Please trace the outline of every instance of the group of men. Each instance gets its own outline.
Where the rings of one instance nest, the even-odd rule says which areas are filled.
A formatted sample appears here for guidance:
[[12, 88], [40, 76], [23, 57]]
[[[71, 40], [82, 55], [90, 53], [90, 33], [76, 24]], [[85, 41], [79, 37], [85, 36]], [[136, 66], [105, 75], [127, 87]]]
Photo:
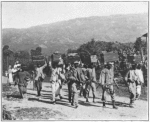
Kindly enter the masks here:
[[[98, 82], [96, 79], [96, 73], [95, 68], [93, 64], [89, 65], [81, 65], [79, 62], [75, 61], [74, 64], [69, 64], [65, 66], [64, 64], [58, 65], [57, 64], [53, 65], [52, 66], [52, 62], [48, 62], [48, 64], [45, 60], [45, 64], [42, 66], [38, 65], [35, 67], [35, 71], [31, 74], [29, 72], [25, 71], [21, 68], [20, 69], [16, 76], [17, 76], [18, 80], [18, 87], [22, 98], [23, 96], [24, 98], [24, 93], [26, 92], [27, 84], [28, 81], [32, 79], [34, 82], [35, 87], [37, 90], [37, 96], [41, 96], [42, 84], [43, 79], [44, 81], [45, 75], [43, 72], [43, 69], [48, 66], [51, 71], [50, 80], [52, 88], [52, 100], [54, 105], [56, 102], [55, 97], [58, 96], [62, 99], [61, 90], [62, 92], [62, 86], [64, 83], [68, 85], [68, 99], [72, 106], [73, 106], [78, 109], [78, 96], [83, 94], [83, 95], [86, 100], [86, 102], [89, 102], [88, 98], [90, 89], [92, 90], [93, 98], [93, 102], [95, 102], [96, 90], [96, 84], [100, 84], [100, 85], [102, 89], [102, 97], [103, 107], [107, 106], [106, 105], [106, 92], [110, 94], [112, 102], [112, 107], [117, 110], [117, 106], [115, 104], [115, 97], [114, 84], [115, 80], [114, 75], [114, 64], [110, 62], [104, 65], [104, 68], [102, 69]], [[130, 94], [130, 106], [133, 107], [133, 104], [135, 100], [139, 98], [141, 91], [141, 84], [144, 82], [140, 64], [139, 66], [134, 64], [125, 77], [125, 80], [128, 86]]]

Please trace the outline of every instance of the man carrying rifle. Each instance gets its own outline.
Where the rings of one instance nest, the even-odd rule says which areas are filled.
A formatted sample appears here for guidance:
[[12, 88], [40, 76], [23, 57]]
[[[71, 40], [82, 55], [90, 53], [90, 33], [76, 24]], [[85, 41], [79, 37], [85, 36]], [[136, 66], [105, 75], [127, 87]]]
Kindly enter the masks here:
[[77, 107], [78, 109], [78, 93], [80, 86], [81, 83], [83, 83], [82, 75], [83, 75], [82, 69], [79, 67], [79, 62], [76, 61], [74, 62], [75, 68], [73, 71], [73, 75], [75, 79], [72, 83], [72, 101], [71, 105], [74, 105], [76, 109]]
[[85, 94], [86, 102], [90, 102], [88, 100], [90, 89], [91, 88], [92, 89], [93, 99], [93, 103], [95, 103], [95, 99], [96, 89], [95, 85], [96, 79], [95, 69], [94, 66], [90, 65], [89, 66], [87, 69], [87, 78], [85, 88], [86, 96]]
[[112, 104], [114, 109], [118, 109], [117, 108], [115, 104], [115, 99], [114, 86], [113, 88], [114, 82], [114, 68], [112, 63], [107, 63], [109, 64], [106, 64], [104, 68], [101, 72], [99, 82], [102, 86], [102, 95], [103, 107], [105, 107], [106, 97], [106, 93], [107, 91], [110, 95], [112, 100]]

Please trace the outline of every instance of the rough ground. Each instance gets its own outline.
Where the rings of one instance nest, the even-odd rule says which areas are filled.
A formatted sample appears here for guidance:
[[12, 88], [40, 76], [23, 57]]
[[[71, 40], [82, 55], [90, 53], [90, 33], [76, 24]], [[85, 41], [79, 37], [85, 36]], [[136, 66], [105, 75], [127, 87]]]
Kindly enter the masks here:
[[[32, 89], [32, 83], [28, 83], [27, 98], [25, 99], [19, 99], [17, 95], [19, 95], [17, 86], [8, 87], [7, 85], [3, 85], [3, 91], [2, 104], [5, 109], [10, 112], [12, 117], [17, 120], [148, 120], [148, 106], [147, 95], [147, 91], [144, 87], [143, 89], [141, 98], [135, 102], [135, 108], [130, 108], [128, 102], [129, 104], [129, 94], [127, 88], [128, 87], [122, 87], [121, 86], [119, 90], [116, 89], [116, 98], [118, 109], [119, 110], [112, 109], [111, 101], [110, 103], [110, 98], [108, 95], [108, 101], [105, 109], [102, 107], [101, 96], [101, 90], [99, 87], [97, 90], [96, 104], [92, 102], [92, 96], [90, 92], [90, 97], [89, 99], [90, 103], [86, 103], [84, 98], [82, 97], [79, 98], [79, 106], [76, 110], [73, 106], [71, 106], [67, 99], [68, 97], [67, 90], [67, 86], [63, 86], [62, 94], [63, 98], [61, 101], [58, 97], [56, 103], [54, 106], [51, 102], [51, 84], [49, 83], [44, 82], [43, 84], [42, 95], [40, 98], [36, 97], [36, 93], [37, 92]], [[3, 83], [5, 82], [6, 78], [3, 78]]]

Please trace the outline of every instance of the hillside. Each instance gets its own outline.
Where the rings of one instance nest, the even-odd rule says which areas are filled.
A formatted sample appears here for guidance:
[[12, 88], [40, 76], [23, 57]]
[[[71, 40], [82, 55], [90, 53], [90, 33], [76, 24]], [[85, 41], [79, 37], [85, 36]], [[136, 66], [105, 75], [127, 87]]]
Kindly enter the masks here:
[[24, 29], [3, 29], [2, 31], [2, 35], [3, 45], [9, 45], [11, 49], [16, 50], [29, 50], [38, 46], [38, 45], [42, 47], [43, 48], [43, 52], [48, 53], [46, 54], [51, 53], [57, 50], [63, 52], [67, 50], [69, 48], [76, 48], [81, 44], [85, 43], [89, 41], [93, 38], [100, 41], [108, 41], [129, 42], [133, 42], [137, 39], [136, 38], [147, 32], [148, 32], [148, 14], [132, 14], [128, 15], [118, 15], [108, 16], [96, 17], [98, 16], [83, 18], [78, 18], [66, 21], [57, 22], [55, 23], [36, 26]]

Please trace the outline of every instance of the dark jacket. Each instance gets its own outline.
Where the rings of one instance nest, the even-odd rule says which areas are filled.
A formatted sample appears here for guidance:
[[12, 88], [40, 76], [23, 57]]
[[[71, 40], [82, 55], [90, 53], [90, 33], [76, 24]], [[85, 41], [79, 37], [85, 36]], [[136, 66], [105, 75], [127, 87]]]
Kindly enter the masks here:
[[84, 75], [81, 68], [79, 68], [79, 67], [75, 69], [73, 74], [77, 81], [77, 82], [82, 83], [83, 81], [83, 75]]
[[99, 82], [100, 83], [103, 85], [107, 84], [111, 84], [115, 81], [113, 81], [114, 77], [114, 73], [111, 69], [109, 70], [106, 68], [104, 68], [101, 72]]
[[18, 85], [21, 85], [26, 87], [27, 85], [27, 80], [30, 76], [30, 74], [26, 71], [22, 71], [24, 72], [19, 72], [18, 75], [18, 81], [19, 79]]

